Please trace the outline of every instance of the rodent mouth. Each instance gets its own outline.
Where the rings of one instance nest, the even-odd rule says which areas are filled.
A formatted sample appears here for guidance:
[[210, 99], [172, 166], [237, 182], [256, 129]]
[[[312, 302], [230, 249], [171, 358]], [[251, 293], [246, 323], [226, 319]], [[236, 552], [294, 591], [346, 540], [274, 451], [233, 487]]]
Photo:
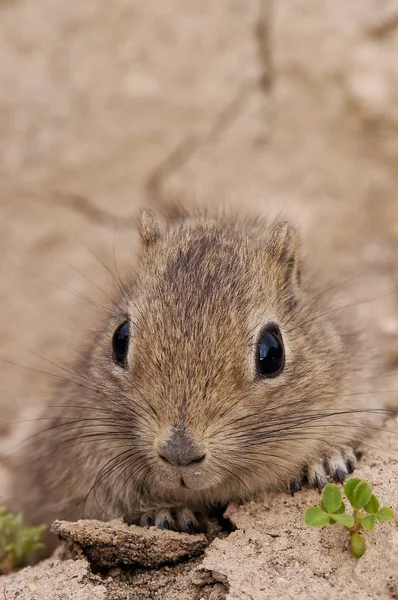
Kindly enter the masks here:
[[184, 481], [183, 477], [180, 477], [180, 485], [182, 488], [189, 489], [189, 488]]
[[167, 469], [159, 471], [159, 476], [157, 480], [159, 487], [182, 492], [185, 491], [189, 493], [207, 489], [210, 487], [207, 475], [199, 471], [193, 471], [189, 469], [179, 468], [181, 469]]

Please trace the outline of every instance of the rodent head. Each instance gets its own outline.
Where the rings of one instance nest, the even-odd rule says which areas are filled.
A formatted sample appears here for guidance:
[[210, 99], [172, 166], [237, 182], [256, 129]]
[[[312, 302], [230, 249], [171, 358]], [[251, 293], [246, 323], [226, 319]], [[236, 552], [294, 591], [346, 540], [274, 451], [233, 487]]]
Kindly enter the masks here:
[[305, 419], [317, 405], [319, 394], [330, 399], [338, 388], [339, 372], [337, 362], [339, 339], [323, 319], [312, 321], [308, 299], [301, 288], [299, 240], [296, 230], [286, 222], [270, 223], [261, 219], [244, 220], [201, 216], [176, 221], [163, 228], [149, 211], [143, 215], [141, 229], [143, 245], [137, 270], [127, 296], [127, 315], [112, 318], [103, 339], [108, 348], [101, 342], [96, 350], [93, 363], [101, 373], [98, 378], [107, 381], [107, 394], [118, 399], [126, 434], [135, 450], [135, 478], [149, 478], [155, 488], [175, 494], [180, 490], [209, 491], [215, 498], [227, 496], [244, 497], [270, 485], [285, 483], [305, 457], [309, 457], [317, 442], [303, 435]]

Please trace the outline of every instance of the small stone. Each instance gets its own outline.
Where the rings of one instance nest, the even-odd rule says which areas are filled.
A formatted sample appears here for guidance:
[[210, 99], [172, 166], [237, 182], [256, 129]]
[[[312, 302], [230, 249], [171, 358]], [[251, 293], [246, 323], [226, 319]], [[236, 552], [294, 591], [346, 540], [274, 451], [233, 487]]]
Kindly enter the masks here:
[[193, 584], [198, 586], [203, 587], [210, 584], [214, 584], [215, 581], [210, 571], [199, 567], [192, 572], [191, 580]]
[[220, 583], [216, 583], [218, 584], [214, 585], [213, 589], [210, 594], [209, 599], [210, 600], [225, 600], [227, 594], [227, 590], [225, 586]]

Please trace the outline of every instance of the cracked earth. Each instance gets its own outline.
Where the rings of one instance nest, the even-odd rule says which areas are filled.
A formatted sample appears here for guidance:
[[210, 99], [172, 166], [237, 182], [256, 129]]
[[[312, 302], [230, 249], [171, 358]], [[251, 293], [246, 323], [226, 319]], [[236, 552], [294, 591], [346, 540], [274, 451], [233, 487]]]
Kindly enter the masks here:
[[[288, 0], [199, 0], [185, 1], [87, 0], [79, 4], [54, 0], [0, 0], [0, 356], [10, 362], [0, 362], [0, 495], [11, 477], [4, 455], [25, 436], [22, 421], [34, 417], [37, 405], [46, 397], [48, 378], [37, 370], [57, 372], [41, 356], [59, 365], [74, 356], [106, 304], [116, 270], [124, 277], [136, 245], [135, 217], [138, 207], [155, 204], [160, 196], [169, 194], [192, 198], [210, 197], [214, 203], [237, 202], [286, 211], [301, 227], [309, 255], [322, 249], [331, 281], [364, 273], [341, 298], [352, 301], [365, 326], [374, 327], [377, 342], [385, 351], [385, 377], [379, 389], [398, 391], [398, 199], [398, 1]], [[153, 598], [265, 600], [271, 598], [398, 598], [398, 536], [396, 524], [372, 532], [367, 555], [357, 563], [348, 556], [344, 539], [331, 530], [307, 531], [300, 518], [305, 507], [317, 500], [315, 492], [306, 490], [292, 498], [273, 494], [241, 507], [230, 507], [229, 515], [238, 530], [213, 541], [203, 556], [155, 570], [140, 569], [93, 574], [84, 560], [60, 560], [60, 556], [0, 580], [9, 599], [136, 599]], [[358, 474], [372, 480], [383, 503], [398, 507], [398, 424], [392, 419], [365, 450]], [[13, 361], [32, 369], [12, 366]]]

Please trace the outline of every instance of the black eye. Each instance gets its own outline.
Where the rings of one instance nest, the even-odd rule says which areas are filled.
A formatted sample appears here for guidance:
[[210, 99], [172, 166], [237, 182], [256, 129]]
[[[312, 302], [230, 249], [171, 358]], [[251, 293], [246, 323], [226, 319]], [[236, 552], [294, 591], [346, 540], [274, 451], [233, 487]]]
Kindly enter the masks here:
[[120, 325], [118, 326], [113, 335], [112, 341], [113, 351], [113, 359], [115, 363], [122, 367], [126, 367], [126, 363], [128, 348], [130, 332], [129, 322], [125, 321]]
[[259, 377], [274, 377], [280, 374], [284, 368], [285, 358], [284, 348], [281, 334], [278, 328], [274, 326], [269, 326], [261, 332], [256, 348], [257, 356], [256, 355], [257, 371]]

